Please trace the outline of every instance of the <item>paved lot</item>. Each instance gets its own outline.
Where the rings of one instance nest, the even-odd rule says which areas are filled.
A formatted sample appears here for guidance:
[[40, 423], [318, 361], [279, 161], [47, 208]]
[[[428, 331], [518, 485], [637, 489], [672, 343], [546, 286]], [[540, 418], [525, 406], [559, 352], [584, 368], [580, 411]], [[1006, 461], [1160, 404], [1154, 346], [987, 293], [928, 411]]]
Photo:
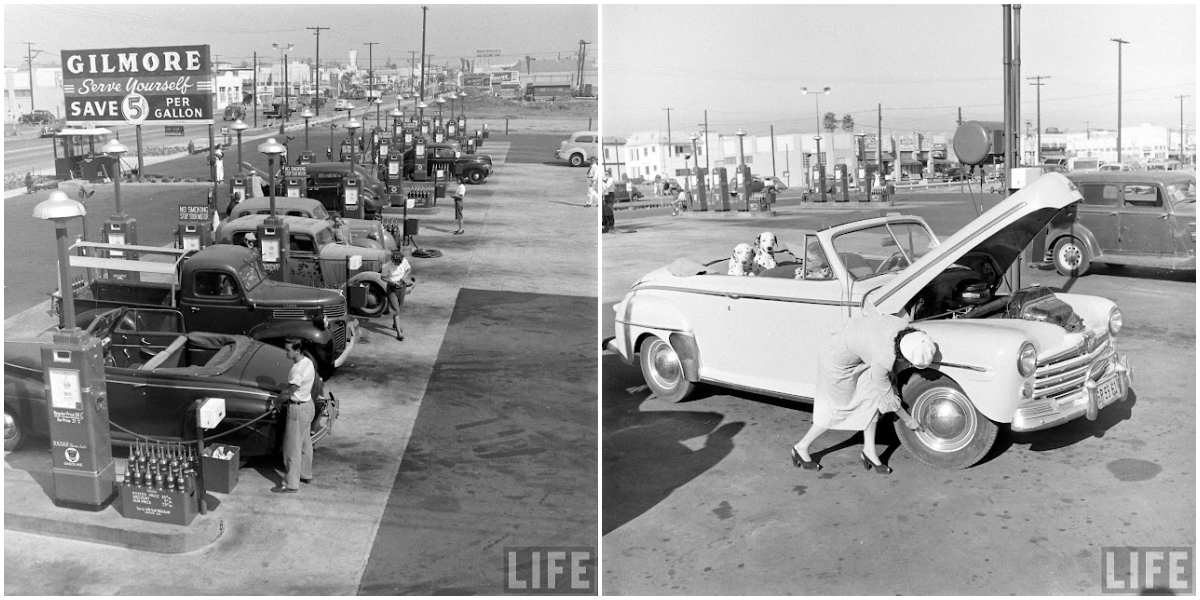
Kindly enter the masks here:
[[[1101, 549], [1110, 546], [1195, 546], [1195, 277], [1153, 270], [1104, 268], [1072, 283], [1051, 271], [1025, 270], [1023, 281], [1113, 298], [1124, 311], [1125, 325], [1118, 342], [1136, 369], [1132, 398], [1102, 411], [1097, 421], [1078, 420], [1052, 430], [1025, 434], [1002, 432], [992, 453], [980, 464], [966, 471], [937, 471], [925, 468], [899, 448], [894, 433], [881, 427], [882, 457], [896, 469], [889, 477], [864, 471], [857, 460], [861, 435], [830, 431], [814, 447], [825, 469], [818, 474], [792, 468], [787, 451], [811, 425], [810, 406], [708, 387], [694, 400], [672, 405], [651, 398], [638, 370], [607, 354], [602, 358], [603, 446], [603, 581], [605, 594], [1099, 594]], [[769, 229], [787, 243], [792, 230], [809, 227], [837, 210], [793, 207], [773, 219], [707, 220], [618, 214], [618, 227], [638, 232], [603, 236], [602, 332], [612, 336], [612, 306], [638, 277], [681, 256], [710, 260], [728, 255], [733, 246]], [[919, 213], [944, 238], [975, 215], [968, 200], [949, 194], [899, 197], [894, 210]]]
[[[239, 485], [210, 516], [224, 518], [226, 531], [214, 545], [183, 555], [161, 555], [12, 531], [5, 531], [6, 594], [358, 594], [379, 536], [388, 529], [381, 526], [440, 355], [452, 350], [458, 360], [468, 357], [469, 345], [444, 346], [445, 339], [459, 339], [451, 322], [460, 294], [471, 290], [565, 297], [594, 306], [597, 274], [595, 212], [583, 209], [570, 191], [582, 181], [582, 172], [549, 170], [539, 165], [505, 165], [484, 186], [470, 186], [466, 203], [466, 235], [455, 236], [451, 210], [421, 220], [418, 245], [442, 251], [441, 259], [412, 259], [420, 287], [405, 302], [405, 343], [396, 342], [382, 325], [366, 324], [367, 338], [326, 387], [342, 399], [342, 415], [332, 436], [315, 450], [315, 482], [296, 495], [282, 498], [269, 492], [279, 464], [261, 460], [242, 470]], [[498, 494], [507, 487], [490, 488], [478, 496], [497, 512], [463, 511], [456, 524], [479, 533], [478, 539], [459, 538], [469, 554], [486, 546], [487, 533], [508, 527], [532, 532], [512, 539], [515, 545], [595, 546], [595, 460], [561, 461], [561, 491], [551, 504], [559, 527], [549, 527], [534, 498]], [[488, 399], [494, 407], [510, 401], [570, 407], [575, 418], [594, 421], [595, 407], [576, 399], [594, 398], [595, 375], [584, 370], [576, 377], [553, 388], [506, 390]], [[596, 323], [583, 315], [569, 323], [527, 315], [517, 325], [568, 339], [579, 348], [594, 348]], [[391, 563], [390, 580], [436, 593], [458, 589], [454, 578], [432, 580], [417, 562]], [[46, 446], [35, 446], [5, 456], [6, 494], [20, 488], [13, 481], [27, 482]], [[30, 338], [52, 325], [42, 306], [34, 306], [5, 321], [8, 339]], [[537, 459], [519, 455], [491, 460], [491, 468], [508, 472], [517, 482], [551, 478]], [[460, 580], [492, 583], [485, 593], [499, 593], [503, 556], [498, 546]], [[435, 528], [405, 533], [426, 564], [445, 556], [445, 533]], [[46, 231], [36, 231], [28, 243], [19, 236], [6, 237], [6, 268], [49, 245], [53, 235]], [[130, 210], [143, 225], [154, 220], [134, 211], [169, 203], [166, 213], [174, 211], [175, 188], [162, 186]], [[529, 431], [548, 430], [561, 423], [561, 413], [532, 411], [522, 425]], [[583, 433], [559, 446], [554, 439], [542, 440], [551, 457], [574, 451], [586, 439]], [[166, 241], [157, 227], [146, 227], [144, 239]], [[460, 469], [480, 459], [465, 451]], [[455, 426], [454, 420], [434, 419], [444, 429]], [[441, 494], [452, 497], [468, 491], [450, 488]], [[551, 540], [539, 535], [551, 529], [559, 531]], [[526, 351], [515, 343], [510, 352]], [[92, 214], [108, 214], [102, 206]]]

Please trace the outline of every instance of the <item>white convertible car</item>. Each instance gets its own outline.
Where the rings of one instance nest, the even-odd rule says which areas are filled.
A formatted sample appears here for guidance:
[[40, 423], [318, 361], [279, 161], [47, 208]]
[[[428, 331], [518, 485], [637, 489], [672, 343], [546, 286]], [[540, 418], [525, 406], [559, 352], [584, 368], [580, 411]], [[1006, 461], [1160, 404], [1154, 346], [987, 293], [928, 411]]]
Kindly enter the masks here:
[[995, 441], [998, 423], [1010, 424], [1013, 431], [1032, 431], [1052, 427], [1084, 415], [1094, 420], [1100, 409], [1127, 396], [1133, 374], [1124, 355], [1116, 352], [1115, 339], [1122, 326], [1121, 312], [1113, 302], [1099, 297], [1054, 292], [1037, 286], [1013, 291], [1004, 275], [1031, 239], [1064, 207], [1082, 199], [1074, 185], [1061, 174], [1045, 174], [940, 243], [922, 218], [895, 214], [866, 218], [847, 218], [814, 231], [796, 232], [791, 253], [776, 255], [778, 266], [755, 277], [728, 277], [725, 259], [703, 264], [684, 259], [643, 276], [616, 306], [616, 332], [605, 344], [630, 365], [638, 359], [647, 384], [661, 399], [684, 400], [700, 382], [787, 398], [810, 400], [816, 388], [819, 341], [831, 324], [875, 312], [909, 316], [939, 344], [934, 364], [921, 371], [902, 361], [895, 370], [902, 400], [924, 431], [911, 431], [897, 421], [896, 431], [906, 449], [925, 464], [938, 468], [967, 468], [982, 459]]

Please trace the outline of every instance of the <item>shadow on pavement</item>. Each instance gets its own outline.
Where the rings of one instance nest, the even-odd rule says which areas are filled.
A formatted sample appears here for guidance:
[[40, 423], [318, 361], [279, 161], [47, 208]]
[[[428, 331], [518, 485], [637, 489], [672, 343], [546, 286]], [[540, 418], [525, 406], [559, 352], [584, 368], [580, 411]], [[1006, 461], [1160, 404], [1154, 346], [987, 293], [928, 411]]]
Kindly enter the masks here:
[[[722, 423], [724, 416], [715, 412], [665, 411], [645, 411], [641, 407], [647, 393], [637, 368], [622, 364], [615, 354], [603, 357], [603, 505], [604, 509], [602, 534], [607, 534], [651, 509], [678, 488], [710, 469], [728, 455], [733, 447], [733, 439], [746, 425], [741, 422]], [[706, 436], [702, 448], [694, 450], [682, 441]]]

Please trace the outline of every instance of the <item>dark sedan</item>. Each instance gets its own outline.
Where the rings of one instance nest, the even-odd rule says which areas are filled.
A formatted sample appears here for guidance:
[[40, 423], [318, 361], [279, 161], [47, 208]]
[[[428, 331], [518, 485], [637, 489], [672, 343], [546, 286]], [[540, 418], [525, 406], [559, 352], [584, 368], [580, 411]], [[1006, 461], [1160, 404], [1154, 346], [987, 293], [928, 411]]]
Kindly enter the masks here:
[[[270, 455], [280, 452], [285, 424], [285, 413], [275, 409], [292, 363], [281, 349], [244, 336], [207, 333], [182, 333], [182, 315], [176, 310], [119, 308], [98, 314], [87, 330], [103, 342], [107, 393], [113, 445], [128, 446], [136, 439], [184, 441], [195, 440], [195, 400], [212, 397], [225, 399], [226, 416], [216, 428], [205, 431], [205, 438], [240, 447], [242, 457]], [[14, 449], [30, 436], [48, 434], [40, 342], [5, 341], [4, 365], [5, 383], [5, 451]], [[315, 443], [330, 432], [338, 411], [334, 398], [319, 401], [312, 437]]]

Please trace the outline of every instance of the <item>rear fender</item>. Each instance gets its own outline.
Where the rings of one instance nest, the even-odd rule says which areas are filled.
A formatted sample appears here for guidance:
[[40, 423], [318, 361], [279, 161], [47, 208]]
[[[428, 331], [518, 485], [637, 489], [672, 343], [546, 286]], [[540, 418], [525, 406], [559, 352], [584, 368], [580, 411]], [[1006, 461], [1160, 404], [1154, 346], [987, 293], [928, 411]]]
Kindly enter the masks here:
[[[1045, 247], [1048, 252], [1052, 251], [1059, 240], [1070, 237], [1076, 239], [1085, 246], [1090, 256], [1094, 258], [1103, 254], [1092, 232], [1086, 227], [1076, 222], [1072, 222], [1052, 227], [1047, 235]], [[1034, 257], [1039, 259], [1042, 257]]]

